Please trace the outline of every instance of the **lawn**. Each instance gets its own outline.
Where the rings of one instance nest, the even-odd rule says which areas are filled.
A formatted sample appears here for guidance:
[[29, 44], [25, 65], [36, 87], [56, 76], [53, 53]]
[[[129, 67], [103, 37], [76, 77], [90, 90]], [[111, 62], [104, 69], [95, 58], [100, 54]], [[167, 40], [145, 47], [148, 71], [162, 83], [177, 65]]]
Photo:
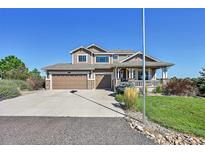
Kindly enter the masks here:
[[[146, 111], [147, 117], [153, 121], [162, 125], [168, 128], [172, 128], [179, 131], [186, 133], [191, 134], [198, 136], [205, 137], [205, 99], [201, 98], [184, 97], [170, 96], [148, 96], [147, 98]], [[142, 99], [141, 99], [137, 101], [137, 109], [138, 111], [142, 111]]]

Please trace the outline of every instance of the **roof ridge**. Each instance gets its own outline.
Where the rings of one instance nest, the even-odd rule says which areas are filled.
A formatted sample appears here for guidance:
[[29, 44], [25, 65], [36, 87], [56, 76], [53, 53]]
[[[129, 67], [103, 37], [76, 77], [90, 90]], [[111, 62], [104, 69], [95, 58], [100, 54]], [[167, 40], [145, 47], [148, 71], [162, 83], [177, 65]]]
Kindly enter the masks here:
[[107, 52], [108, 51], [110, 51], [106, 49], [101, 47], [101, 46], [94, 44], [90, 44], [92, 45], [89, 45], [85, 48], [87, 49], [93, 46], [94, 46], [98, 48]]

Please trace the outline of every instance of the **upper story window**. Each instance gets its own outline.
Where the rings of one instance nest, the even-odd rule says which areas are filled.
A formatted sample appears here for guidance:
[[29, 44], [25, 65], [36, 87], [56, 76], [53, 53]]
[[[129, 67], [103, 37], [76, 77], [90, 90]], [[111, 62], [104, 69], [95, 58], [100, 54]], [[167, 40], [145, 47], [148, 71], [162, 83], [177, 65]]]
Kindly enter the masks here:
[[119, 56], [115, 54], [114, 53], [113, 58], [114, 60], [118, 60]]
[[80, 55], [78, 55], [78, 62], [87, 62], [87, 55], [86, 54], [82, 55], [84, 54]]
[[99, 63], [108, 63], [109, 61], [109, 56], [96, 56], [96, 62]]

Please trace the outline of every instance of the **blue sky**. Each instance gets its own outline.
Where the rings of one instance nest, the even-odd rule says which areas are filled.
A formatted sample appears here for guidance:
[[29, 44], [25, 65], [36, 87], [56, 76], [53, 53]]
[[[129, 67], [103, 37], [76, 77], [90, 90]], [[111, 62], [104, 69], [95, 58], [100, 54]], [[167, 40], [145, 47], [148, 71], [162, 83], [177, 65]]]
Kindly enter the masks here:
[[[83, 45], [85, 46], [94, 43], [99, 45], [106, 49], [127, 49], [140, 50], [142, 49], [141, 30], [142, 20], [141, 22], [142, 9], [0, 9], [0, 59], [8, 55], [14, 55], [22, 59], [30, 69], [36, 68], [40, 69], [47, 65], [58, 63], [71, 62], [69, 51], [79, 46]], [[205, 9], [146, 9], [146, 37], [147, 53], [164, 61], [175, 63], [175, 66], [169, 69], [169, 76], [186, 77], [198, 77], [201, 67], [205, 66]]]

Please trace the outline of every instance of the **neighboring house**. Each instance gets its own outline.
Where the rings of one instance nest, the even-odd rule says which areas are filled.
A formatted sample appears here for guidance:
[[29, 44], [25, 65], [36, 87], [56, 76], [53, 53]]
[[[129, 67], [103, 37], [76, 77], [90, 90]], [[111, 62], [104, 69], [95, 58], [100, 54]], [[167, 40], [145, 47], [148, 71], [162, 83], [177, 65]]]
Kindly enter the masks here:
[[[126, 50], [107, 50], [93, 44], [87, 47], [80, 47], [70, 52], [72, 57], [72, 63], [62, 63], [49, 66], [43, 68], [46, 72], [47, 76], [46, 81], [46, 89], [114, 89], [115, 86], [120, 84], [120, 82], [132, 81], [137, 87], [142, 87], [142, 59], [143, 57], [142, 52], [138, 51]], [[167, 72], [168, 68], [174, 64], [161, 61], [146, 54], [146, 80], [148, 88], [151, 89], [155, 88], [160, 82], [156, 76], [156, 69], [162, 69], [162, 80], [166, 81], [168, 78]]]

